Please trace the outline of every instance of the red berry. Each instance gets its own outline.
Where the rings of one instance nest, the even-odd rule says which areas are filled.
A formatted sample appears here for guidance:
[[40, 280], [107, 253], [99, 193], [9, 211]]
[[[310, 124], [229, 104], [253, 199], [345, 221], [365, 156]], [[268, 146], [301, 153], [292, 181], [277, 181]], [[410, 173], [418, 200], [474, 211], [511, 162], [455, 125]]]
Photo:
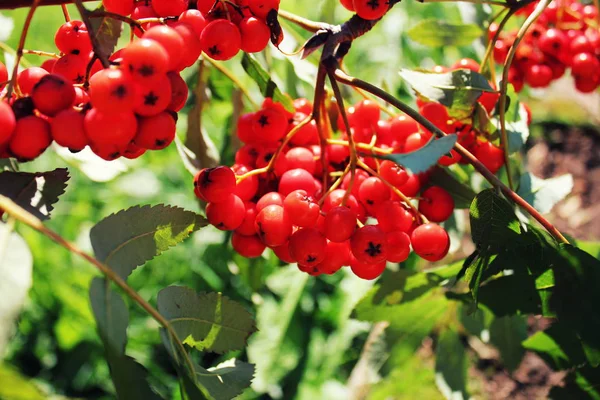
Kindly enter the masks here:
[[475, 148], [474, 154], [491, 172], [495, 174], [504, 164], [505, 160], [504, 155], [504, 151], [490, 142], [479, 142]]
[[102, 3], [106, 11], [126, 16], [131, 15], [135, 8], [135, 0], [102, 0]]
[[579, 77], [593, 77], [593, 75], [597, 74], [600, 69], [600, 62], [595, 55], [587, 53], [579, 53], [574, 56], [571, 62], [572, 74]]
[[333, 274], [343, 267], [350, 264], [351, 258], [349, 243], [350, 242], [346, 241], [339, 243], [328, 241], [325, 253], [325, 257], [322, 262], [318, 266], [318, 268], [321, 273], [330, 275]]
[[0, 89], [1, 91], [4, 87], [4, 83], [8, 81], [9, 79], [9, 75], [6, 67], [0, 60]]
[[478, 62], [472, 59], [468, 58], [463, 58], [452, 65], [451, 68], [452, 70], [463, 69], [467, 69], [478, 73], [480, 66]]
[[288, 124], [288, 120], [284, 114], [273, 108], [268, 108], [259, 111], [252, 116], [252, 128], [253, 134], [257, 141], [261, 143], [273, 143], [278, 141], [285, 136]]
[[159, 79], [168, 71], [170, 65], [169, 60], [170, 55], [167, 51], [161, 44], [154, 40], [146, 39], [142, 39], [132, 43], [123, 49], [122, 56], [122, 68], [130, 72], [134, 80], [142, 84], [147, 84]]
[[13, 111], [11, 107], [5, 102], [0, 100], [0, 146], [2, 146], [9, 142], [15, 130], [16, 126], [16, 119]]
[[324, 260], [327, 246], [327, 242], [325, 236], [315, 228], [301, 228], [291, 235], [289, 242], [289, 247], [290, 255], [300, 264], [307, 266], [316, 266]]
[[385, 232], [397, 231], [408, 232], [412, 225], [414, 220], [413, 216], [400, 202], [389, 200], [384, 202], [383, 202], [377, 207], [375, 215], [377, 219], [380, 229]]
[[[141, 2], [136, 5], [131, 15], [131, 19], [138, 20], [148, 18], [156, 18], [159, 16], [155, 12], [150, 2]], [[141, 37], [145, 31], [135, 28], [134, 33], [137, 37]], [[150, 23], [146, 23], [141, 26], [144, 30], [152, 26]]]
[[424, 106], [420, 107], [420, 114], [427, 119], [442, 131], [446, 131], [448, 127], [449, 114], [445, 106], [439, 103], [435, 102], [427, 102]]
[[195, 33], [192, 27], [186, 24], [179, 23], [174, 28], [183, 40], [185, 45], [185, 52], [183, 53], [178, 65], [174, 68], [176, 71], [180, 71], [195, 64], [198, 60], [202, 52], [202, 49], [199, 37]]
[[543, 33], [539, 38], [537, 44], [540, 50], [547, 54], [557, 56], [568, 47], [569, 41], [567, 37], [563, 31], [559, 29], [555, 28], [550, 28]]
[[260, 211], [270, 205], [277, 205], [283, 207], [284, 201], [284, 197], [280, 193], [276, 192], [269, 192], [262, 196], [257, 203], [257, 211], [261, 212]]
[[52, 141], [52, 137], [50, 131], [50, 124], [45, 120], [36, 116], [28, 116], [18, 120], [13, 134], [9, 144], [9, 149], [11, 154], [20, 161], [29, 161], [34, 159], [41, 155], [50, 145]]
[[143, 85], [135, 84], [136, 88], [135, 93], [136, 97], [134, 111], [137, 115], [144, 116], [153, 116], [159, 114], [167, 109], [172, 100], [172, 92], [171, 81], [167, 75], [164, 75], [159, 79]]
[[[322, 208], [325, 213], [327, 213], [334, 208], [341, 205], [346, 193], [346, 191], [342, 189], [336, 189], [330, 193], [325, 199]], [[347, 199], [345, 206], [353, 210], [358, 214], [360, 210], [359, 203], [354, 195], [350, 194]]]
[[[48, 59], [43, 62], [40, 67], [50, 73], [52, 72], [55, 64], [56, 64], [57, 60], [53, 58], [49, 59]], [[1, 73], [1, 64], [0, 66], [0, 75]]]
[[380, 114], [380, 109], [378, 105], [374, 101], [368, 100], [364, 100], [354, 105], [354, 118], [361, 120], [361, 124], [371, 129], [377, 126], [379, 120]]
[[137, 133], [134, 139], [135, 144], [143, 148], [150, 150], [158, 150], [163, 149], [170, 145], [175, 138], [176, 132], [176, 122], [174, 116], [169, 112], [161, 112], [163, 113], [148, 117], [141, 117], [139, 120]]
[[125, 111], [132, 111], [135, 105], [137, 99], [136, 88], [129, 75], [124, 72], [120, 69], [114, 69], [110, 68], [101, 71], [94, 75], [90, 80], [89, 94], [92, 105], [100, 111], [107, 113], [117, 113]]
[[262, 21], [254, 17], [250, 17], [242, 20], [238, 26], [241, 34], [241, 50], [248, 53], [252, 53], [259, 52], [265, 49], [269, 42], [271, 33], [269, 27]]
[[404, 262], [410, 254], [410, 238], [407, 233], [399, 231], [393, 231], [386, 234], [387, 245], [388, 251], [387, 255], [387, 259], [389, 262], [398, 263]]
[[292, 224], [288, 216], [283, 207], [276, 205], [269, 205], [260, 211], [256, 217], [255, 226], [255, 230], [262, 241], [269, 247], [276, 247], [284, 245], [288, 240], [292, 234], [293, 230]]
[[[34, 86], [40, 81], [43, 76], [48, 75], [47, 71], [41, 68], [37, 67], [32, 67], [24, 70], [19, 73], [17, 77], [17, 84], [20, 90], [23, 95], [27, 95], [31, 94]], [[0, 82], [4, 81], [0, 75]]]
[[365, 263], [376, 264], [385, 261], [387, 256], [387, 249], [386, 234], [378, 226], [372, 225], [366, 225], [356, 231], [353, 235], [350, 242], [352, 253], [357, 260]]
[[406, 153], [415, 151], [423, 147], [428, 143], [431, 138], [431, 133], [427, 133], [425, 132], [421, 133], [417, 132], [412, 134], [408, 136], [404, 145], [403, 152], [407, 152]]
[[202, 49], [207, 55], [216, 60], [227, 60], [233, 58], [240, 50], [242, 42], [240, 31], [236, 25], [226, 20], [219, 19], [211, 22], [206, 26], [201, 35], [200, 40]]
[[122, 153], [135, 136], [138, 125], [135, 115], [131, 112], [126, 112], [114, 114], [112, 113], [104, 113], [96, 109], [89, 110], [84, 119], [84, 125], [87, 138], [94, 145], [105, 148], [112, 148], [114, 153]]
[[409, 135], [418, 132], [418, 125], [415, 120], [405, 115], [400, 115], [395, 117], [390, 120], [390, 128], [392, 137], [398, 142], [403, 144], [405, 142]]
[[296, 261], [291, 255], [289, 251], [289, 242], [285, 244], [280, 246], [274, 247], [272, 249], [276, 256], [282, 261], [286, 263], [295, 263]]
[[90, 39], [89, 34], [85, 25], [82, 21], [69, 21], [62, 25], [58, 30], [55, 36], [55, 45], [63, 54], [86, 55], [92, 50], [92, 45]]
[[359, 189], [359, 199], [368, 210], [372, 208], [373, 212], [376, 207], [383, 202], [389, 199], [391, 193], [389, 188], [379, 178], [375, 177], [371, 177], [364, 180]]
[[353, 259], [350, 265], [352, 272], [358, 277], [365, 280], [373, 280], [380, 276], [385, 270], [386, 266], [386, 262], [382, 261], [375, 263], [367, 262], [363, 262], [357, 259]]
[[280, 0], [248, 0], [248, 5], [253, 15], [261, 19], [265, 20], [269, 12], [274, 9], [278, 11]]
[[244, 257], [249, 258], [255, 258], [260, 257], [266, 248], [257, 235], [245, 236], [238, 233], [234, 232], [231, 240], [233, 249], [238, 253]]
[[128, 159], [136, 159], [142, 156], [146, 151], [146, 149], [140, 147], [131, 142], [127, 147], [123, 153], [122, 156]]
[[178, 73], [174, 72], [170, 72], [166, 74], [169, 79], [171, 88], [171, 99], [170, 103], [167, 108], [172, 111], [177, 112], [181, 110], [184, 107], [188, 97], [188, 89], [187, 85], [183, 79]]
[[179, 22], [189, 25], [197, 36], [199, 38], [203, 30], [207, 24], [207, 22], [202, 14], [199, 10], [195, 10], [187, 10], [179, 16]]
[[157, 15], [161, 17], [177, 16], [184, 12], [188, 7], [188, 0], [152, 0], [152, 7]]
[[411, 239], [412, 246], [416, 254], [425, 259], [432, 262], [439, 261], [447, 255], [450, 245], [450, 240], [446, 231], [440, 226], [436, 224], [430, 223], [419, 226], [412, 232]]
[[433, 186], [424, 191], [421, 195], [421, 198], [419, 202], [419, 211], [432, 222], [442, 222], [447, 220], [452, 214], [454, 210], [454, 201], [451, 195], [441, 187]]
[[283, 206], [289, 217], [293, 225], [300, 227], [310, 227], [315, 226], [319, 217], [321, 211], [319, 206], [312, 197], [308, 195], [306, 191], [302, 190], [295, 190], [285, 197]]
[[255, 222], [258, 212], [256, 208], [256, 204], [251, 202], [245, 202], [245, 214], [244, 219], [242, 223], [236, 230], [237, 233], [248, 236], [256, 234], [255, 227]]
[[388, 160], [384, 160], [380, 165], [380, 173], [381, 177], [394, 186], [399, 187], [405, 184], [408, 180], [408, 174], [404, 168], [396, 163], [392, 161]]
[[[253, 175], [246, 178], [238, 183], [236, 187], [235, 194], [243, 200], [246, 201], [252, 199], [256, 194], [258, 190], [259, 184], [259, 180], [257, 176]], [[238, 177], [247, 173], [251, 170], [244, 165], [236, 164], [232, 168], [237, 177]]]
[[[310, 123], [304, 125], [299, 129], [296, 132], [290, 141], [292, 145], [303, 146], [318, 143], [318, 132], [316, 123], [313, 119]], [[305, 119], [306, 119], [307, 115], [302, 113], [296, 113], [294, 116], [294, 120], [287, 131], [300, 124], [299, 123]]]
[[349, 11], [353, 12], [355, 11], [354, 7], [353, 0], [340, 0], [340, 2], [344, 8], [345, 8]]
[[43, 77], [33, 88], [31, 96], [37, 110], [48, 116], [54, 116], [60, 111], [71, 107], [75, 99], [75, 91], [71, 83], [67, 82], [63, 77], [54, 74], [50, 74]]
[[209, 202], [216, 203], [227, 200], [229, 196], [233, 193], [236, 188], [236, 180], [234, 172], [230, 168], [223, 166], [219, 166], [214, 168], [204, 169], [197, 173], [194, 179], [194, 186], [197, 187], [202, 196]]
[[66, 54], [56, 61], [52, 70], [52, 74], [60, 75], [72, 83], [77, 84], [83, 84], [86, 75], [87, 61], [85, 57], [71, 54]]
[[142, 38], [154, 40], [160, 44], [168, 54], [168, 58], [169, 62], [168, 67], [168, 71], [176, 70], [185, 53], [187, 52], [186, 44], [180, 34], [174, 29], [165, 25], [159, 25], [151, 28], [143, 34]]
[[206, 208], [206, 212], [207, 220], [218, 229], [223, 230], [234, 230], [240, 226], [244, 220], [245, 214], [245, 207], [243, 201], [238, 197], [232, 194], [230, 194], [217, 203], [209, 203]]
[[279, 192], [284, 196], [286, 196], [295, 190], [305, 190], [308, 195], [314, 195], [316, 191], [316, 185], [313, 176], [308, 171], [301, 169], [294, 169], [286, 172], [282, 175], [279, 184]]
[[286, 170], [297, 169], [303, 169], [312, 174], [314, 174], [316, 167], [317, 162], [315, 161], [315, 157], [311, 151], [306, 148], [302, 147], [297, 147], [289, 150], [285, 155], [285, 164]]
[[81, 151], [87, 146], [88, 140], [85, 134], [84, 123], [84, 114], [81, 112], [71, 108], [59, 112], [51, 122], [51, 129], [52, 137], [57, 144], [67, 148], [73, 152]]
[[389, 8], [389, 3], [385, 0], [353, 0], [353, 6], [355, 11], [357, 15], [364, 19], [369, 20], [375, 20], [379, 19], [385, 15]]
[[325, 235], [330, 241], [338, 243], [347, 241], [355, 232], [357, 224], [357, 214], [349, 208], [339, 206], [328, 211], [325, 217]]
[[548, 86], [551, 82], [553, 78], [553, 74], [552, 70], [549, 66], [542, 64], [533, 64], [526, 69], [525, 74], [525, 81], [533, 88], [544, 87]]
[[408, 197], [412, 197], [416, 196], [418, 192], [419, 192], [421, 187], [421, 183], [417, 175], [409, 175], [409, 177], [406, 183], [398, 188], [404, 195]]

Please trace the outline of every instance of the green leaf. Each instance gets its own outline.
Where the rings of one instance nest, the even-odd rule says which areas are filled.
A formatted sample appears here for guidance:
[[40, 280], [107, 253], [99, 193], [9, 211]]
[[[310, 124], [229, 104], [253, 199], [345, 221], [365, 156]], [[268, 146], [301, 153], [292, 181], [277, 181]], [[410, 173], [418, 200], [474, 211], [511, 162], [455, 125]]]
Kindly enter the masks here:
[[525, 349], [536, 352], [548, 362], [556, 370], [565, 370], [585, 363], [586, 359], [581, 344], [573, 331], [564, 323], [556, 322], [544, 331], [537, 332], [533, 335], [525, 340], [522, 344]]
[[411, 86], [418, 96], [422, 97], [430, 101], [436, 101], [447, 107], [449, 114], [453, 117], [460, 119], [468, 117], [471, 113], [474, 105], [483, 92], [494, 92], [488, 81], [483, 75], [470, 70], [462, 69], [440, 74], [431, 72], [415, 71], [404, 69], [400, 71], [400, 76]]
[[549, 393], [549, 398], [556, 400], [572, 400], [576, 399], [595, 400], [600, 400], [600, 369], [587, 366], [583, 368], [572, 371], [565, 379], [565, 383], [564, 387], [555, 386]]
[[574, 184], [572, 175], [568, 174], [553, 178], [547, 179], [538, 178], [530, 173], [526, 173], [521, 176], [519, 187], [517, 193], [525, 200], [534, 207], [542, 214], [550, 212], [555, 205], [567, 197], [572, 191]]
[[8, 171], [0, 173], [0, 194], [9, 198], [22, 207], [42, 220], [49, 220], [54, 205], [65, 191], [67, 182], [70, 178], [68, 170], [64, 168], [60, 168], [53, 171], [40, 173], [12, 172]]
[[378, 157], [381, 158], [390, 160], [402, 166], [407, 170], [414, 174], [416, 174], [427, 171], [438, 162], [439, 158], [450, 152], [457, 140], [457, 135], [449, 135], [438, 139], [432, 139], [423, 147], [410, 153], [392, 154]]
[[254, 365], [242, 362], [235, 359], [231, 359], [207, 370], [200, 367], [196, 366], [196, 376], [199, 382], [210, 394], [216, 400], [230, 400], [241, 394], [244, 390], [249, 387], [254, 376], [255, 369]]
[[7, 364], [0, 364], [0, 382], [3, 382], [0, 386], [0, 399], [13, 400], [44, 400], [49, 398], [49, 396], [41, 391], [34, 381], [27, 378]]
[[293, 103], [290, 97], [285, 94], [279, 89], [274, 81], [270, 78], [269, 74], [260, 64], [252, 54], [244, 53], [242, 60], [242, 65], [247, 74], [257, 83], [264, 97], [273, 98], [273, 100], [282, 104], [288, 111], [293, 112], [294, 110]]
[[431, 185], [442, 187], [453, 197], [455, 204], [455, 208], [460, 209], [468, 209], [474, 199], [476, 194], [468, 184], [460, 182], [448, 169], [442, 168], [435, 168], [432, 173], [429, 181]]
[[[100, 18], [94, 18], [90, 19], [100, 47], [99, 49], [100, 53], [107, 57], [111, 55], [114, 51], [122, 32], [122, 22], [116, 19], [107, 17]], [[101, 5], [98, 9], [100, 11], [104, 11], [104, 9]]]
[[206, 220], [198, 214], [175, 207], [158, 205], [153, 207], [149, 206], [138, 206], [121, 211], [106, 218], [93, 227], [90, 233], [90, 237], [96, 258], [110, 266], [123, 278], [129, 276], [134, 269], [181, 242], [191, 234], [207, 224]]
[[440, 336], [436, 348], [436, 363], [435, 368], [438, 388], [444, 395], [447, 399], [456, 398], [468, 399], [469, 397], [467, 390], [467, 373], [468, 361], [464, 346], [457, 331], [451, 328], [443, 331]]
[[499, 349], [501, 358], [506, 369], [511, 372], [517, 369], [521, 362], [526, 351], [520, 343], [527, 338], [527, 324], [525, 316], [513, 315], [509, 316], [495, 318], [490, 325], [490, 343]]
[[219, 293], [197, 293], [191, 289], [183, 287], [171, 286], [159, 291], [157, 302], [159, 312], [168, 320], [182, 342], [201, 351], [207, 350], [221, 354], [230, 351], [243, 349], [246, 345], [247, 338], [256, 331], [255, 323], [250, 314], [244, 307]]
[[97, 325], [98, 331], [105, 348], [105, 353], [116, 392], [119, 399], [157, 400], [162, 398], [154, 392], [147, 381], [147, 371], [132, 358], [125, 355], [125, 350], [127, 342], [127, 328], [129, 321], [128, 309], [120, 295], [110, 288], [108, 282], [99, 278], [95, 278], [90, 287], [90, 299]]
[[478, 249], [484, 249], [489, 248], [491, 252], [496, 252], [503, 248], [504, 244], [515, 239], [516, 235], [521, 232], [519, 221], [514, 212], [512, 206], [493, 189], [488, 189], [478, 194], [470, 207], [470, 218], [471, 222], [472, 238]]
[[406, 32], [410, 39], [423, 45], [433, 47], [456, 46], [466, 46], [471, 45], [474, 40], [479, 39], [482, 35], [482, 31], [480, 27], [474, 24], [458, 24], [436, 19], [427, 19], [419, 22]]

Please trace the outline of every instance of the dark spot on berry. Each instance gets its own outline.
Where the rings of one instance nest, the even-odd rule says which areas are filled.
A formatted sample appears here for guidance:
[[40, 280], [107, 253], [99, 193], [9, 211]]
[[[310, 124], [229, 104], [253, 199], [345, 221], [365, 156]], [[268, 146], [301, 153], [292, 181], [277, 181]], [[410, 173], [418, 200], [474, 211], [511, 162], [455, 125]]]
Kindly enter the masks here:
[[113, 159], [117, 159], [121, 155], [120, 152], [116, 151], [116, 152], [109, 154], [109, 157]]
[[160, 98], [153, 93], [152, 91], [150, 92], [144, 96], [144, 105], [149, 106], [155, 106], [156, 104], [159, 99]]
[[307, 263], [313, 263], [318, 259], [312, 255], [309, 255], [306, 260]]
[[112, 95], [118, 98], [124, 98], [127, 94], [128, 93], [127, 88], [123, 85], [119, 85], [113, 90]]
[[367, 204], [372, 205], [374, 205], [374, 201], [372, 200], [367, 200], [367, 202], [366, 200]]
[[379, 6], [379, 0], [370, 0], [370, 1], [366, 3], [370, 8], [374, 10], [378, 8]]
[[153, 75], [154, 75], [155, 72], [153, 67], [150, 65], [141, 65], [138, 69], [138, 73], [143, 77], [149, 77]]
[[309, 203], [313, 203], [314, 201], [312, 197], [307, 195], [308, 196], [303, 196], [303, 199], [302, 197], [301, 201]]
[[209, 54], [213, 56], [219, 55], [221, 52], [216, 44], [208, 49]]
[[264, 128], [265, 126], [269, 125], [269, 120], [267, 116], [262, 114], [258, 120], [259, 125]]
[[261, 222], [257, 222], [258, 231], [257, 234], [261, 240], [264, 239], [264, 238], [266, 234], [264, 230], [263, 229], [262, 224]]
[[76, 78], [74, 79], [75, 83], [80, 84], [84, 82], [85, 80], [85, 76], [78, 74]]
[[167, 142], [166, 140], [162, 139], [158, 139], [155, 141], [155, 145], [159, 147], [160, 147], [164, 146]]
[[208, 169], [203, 175], [202, 173], [202, 180], [200, 183], [200, 185], [204, 188], [211, 184], [212, 182], [211, 178], [210, 180], [210, 175], [212, 171], [212, 169]]
[[367, 249], [365, 251], [369, 256], [374, 257], [382, 253], [381, 246], [382, 246], [380, 243], [376, 244], [372, 242], [369, 242], [368, 245]]

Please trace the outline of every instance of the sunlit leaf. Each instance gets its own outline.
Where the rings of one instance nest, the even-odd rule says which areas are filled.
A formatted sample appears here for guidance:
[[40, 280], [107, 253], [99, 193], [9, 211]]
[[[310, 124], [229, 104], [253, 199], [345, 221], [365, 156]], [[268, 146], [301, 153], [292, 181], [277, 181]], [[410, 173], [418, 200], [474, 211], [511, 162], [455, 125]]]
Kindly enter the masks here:
[[436, 19], [426, 19], [419, 22], [410, 28], [406, 33], [413, 41], [424, 45], [433, 47], [456, 46], [466, 46], [471, 44], [474, 40], [479, 39], [482, 35], [482, 30], [477, 24], [452, 23], [444, 20]]

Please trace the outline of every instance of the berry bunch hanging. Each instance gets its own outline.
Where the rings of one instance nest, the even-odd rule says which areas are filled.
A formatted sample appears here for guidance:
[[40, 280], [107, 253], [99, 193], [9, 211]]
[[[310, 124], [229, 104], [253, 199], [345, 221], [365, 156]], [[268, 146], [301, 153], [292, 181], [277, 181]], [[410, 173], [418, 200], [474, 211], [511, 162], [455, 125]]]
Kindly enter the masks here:
[[[585, 5], [575, 0], [552, 1], [529, 30], [517, 49], [513, 63], [509, 71], [509, 80], [518, 92], [525, 84], [533, 88], [547, 87], [551, 82], [562, 77], [568, 69], [574, 80], [575, 89], [585, 93], [595, 91], [600, 85], [600, 33], [597, 27], [597, 9], [593, 4]], [[517, 31], [499, 33], [499, 39], [494, 46], [494, 57], [496, 62], [503, 63], [515, 39]], [[532, 3], [519, 12], [525, 15], [530, 14], [536, 4]], [[493, 38], [498, 28], [498, 24], [491, 24], [488, 37]]]
[[[260, 256], [268, 246], [284, 262], [298, 264], [299, 269], [312, 275], [331, 274], [348, 265], [356, 275], [364, 279], [374, 279], [383, 273], [387, 262], [404, 262], [411, 253], [411, 246], [415, 253], [428, 261], [439, 261], [448, 253], [450, 242], [447, 232], [438, 224], [448, 219], [454, 211], [453, 197], [441, 187], [427, 185], [428, 174], [413, 175], [391, 160], [380, 160], [367, 154], [361, 155], [359, 166], [352, 174], [348, 170], [350, 152], [346, 134], [342, 128], [338, 134], [328, 133], [324, 155], [315, 121], [307, 122], [313, 106], [305, 99], [295, 100], [295, 113], [291, 113], [267, 97], [260, 110], [241, 116], [237, 126], [237, 135], [244, 144], [236, 153], [234, 165], [201, 170], [194, 178], [194, 191], [197, 197], [208, 203], [206, 212], [209, 222], [221, 230], [233, 231], [232, 246], [239, 254], [250, 258]], [[347, 109], [357, 146], [384, 153], [402, 152], [407, 138], [420, 131], [419, 124], [403, 115], [384, 120], [380, 119], [380, 108], [376, 103], [366, 100]], [[338, 179], [324, 180], [324, 174]]]

